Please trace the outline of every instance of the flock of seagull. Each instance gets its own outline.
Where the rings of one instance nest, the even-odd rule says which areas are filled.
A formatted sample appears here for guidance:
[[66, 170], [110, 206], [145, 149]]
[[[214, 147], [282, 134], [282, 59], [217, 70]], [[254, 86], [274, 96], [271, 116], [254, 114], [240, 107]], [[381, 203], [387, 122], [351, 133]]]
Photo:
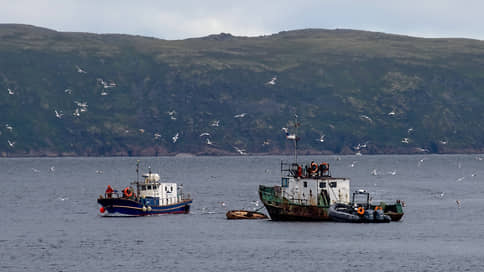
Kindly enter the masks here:
[[[97, 78], [96, 81], [102, 89], [101, 96], [109, 95], [108, 90], [117, 87], [117, 85], [113, 80], [107, 81], [101, 78]], [[82, 113], [86, 112], [88, 110], [88, 106], [87, 102], [72, 101], [76, 104], [76, 109], [71, 113], [74, 118], [80, 117]], [[401, 139], [401, 144], [407, 144], [411, 143], [410, 135], [415, 131], [412, 127], [407, 130], [407, 135]], [[356, 155], [361, 155], [361, 150], [367, 147], [367, 143], [359, 144], [353, 147]], [[209, 135], [202, 133], [199, 137], [204, 137], [204, 140], [207, 145], [214, 146], [215, 143], [209, 138]], [[286, 133], [286, 138], [290, 140], [296, 140], [296, 135], [292, 134], [288, 134], [287, 128], [282, 128], [282, 132]], [[62, 110], [54, 109], [55, 117], [61, 120], [65, 115]], [[171, 120], [177, 120], [175, 109], [166, 112]], [[181, 136], [180, 131], [170, 138], [173, 144], [178, 142]], [[370, 123], [374, 123], [371, 117], [362, 113], [359, 118]], [[265, 85], [277, 85], [277, 76], [273, 76], [270, 80], [265, 83]], [[222, 125], [220, 120], [213, 120], [208, 125], [212, 127], [219, 127]], [[79, 74], [87, 74], [86, 70], [77, 65], [74, 67]], [[315, 139], [316, 142], [324, 143], [326, 139], [326, 134], [321, 134], [319, 138]], [[239, 119], [246, 117], [249, 113], [243, 112], [244, 113], [237, 114], [232, 117]], [[245, 155], [246, 151], [233, 145], [234, 150], [240, 154]], [[157, 132], [153, 133], [153, 137], [156, 141], [161, 138], [161, 134]], [[394, 108], [387, 115], [394, 118], [397, 114]], [[12, 149], [15, 145], [15, 141], [8, 139], [8, 144]], [[428, 152], [429, 150], [425, 148], [418, 148], [417, 146], [416, 151], [421, 152]], [[74, 92], [70, 88], [64, 90], [65, 94], [70, 95]], [[14, 95], [15, 91], [7, 87], [8, 95]], [[448, 143], [447, 139], [443, 139], [439, 142], [444, 145]], [[263, 145], [267, 145], [270, 144], [269, 140], [265, 140]], [[12, 132], [12, 127], [7, 124], [7, 128]], [[140, 133], [144, 133], [144, 129], [139, 129]], [[125, 132], [129, 132], [127, 129]]]

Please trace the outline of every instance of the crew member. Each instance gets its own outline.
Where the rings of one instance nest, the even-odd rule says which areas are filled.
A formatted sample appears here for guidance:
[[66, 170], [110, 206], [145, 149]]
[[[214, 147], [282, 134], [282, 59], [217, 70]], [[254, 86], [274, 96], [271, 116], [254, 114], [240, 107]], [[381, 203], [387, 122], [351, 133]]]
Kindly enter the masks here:
[[111, 198], [112, 197], [112, 193], [114, 192], [113, 188], [109, 185], [108, 185], [106, 190], [105, 193], [107, 198]]

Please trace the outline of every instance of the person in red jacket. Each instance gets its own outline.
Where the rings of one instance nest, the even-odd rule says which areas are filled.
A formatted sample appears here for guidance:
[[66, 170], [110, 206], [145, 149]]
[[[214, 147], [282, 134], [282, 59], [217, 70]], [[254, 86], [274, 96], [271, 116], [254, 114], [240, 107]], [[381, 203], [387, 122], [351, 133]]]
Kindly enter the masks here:
[[107, 198], [111, 198], [112, 196], [112, 194], [114, 191], [110, 185], [108, 185], [106, 190], [105, 193], [107, 197]]

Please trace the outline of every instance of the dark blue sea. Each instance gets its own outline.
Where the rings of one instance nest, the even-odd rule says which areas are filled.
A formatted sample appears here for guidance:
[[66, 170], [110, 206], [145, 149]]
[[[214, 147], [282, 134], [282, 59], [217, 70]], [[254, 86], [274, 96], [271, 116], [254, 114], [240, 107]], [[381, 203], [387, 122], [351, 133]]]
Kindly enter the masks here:
[[[280, 179], [280, 161], [293, 159], [282, 156], [107, 158], [0, 158], [0, 176], [2, 200], [0, 204], [0, 271], [284, 271], [482, 271], [484, 264], [484, 155], [362, 156], [321, 156], [299, 157], [299, 161], [330, 162], [332, 175], [351, 178], [352, 190], [363, 188], [372, 193], [374, 200], [402, 200], [406, 203], [404, 220], [387, 224], [352, 224], [325, 222], [310, 222], [234, 221], [226, 220], [225, 214], [228, 209], [255, 209], [259, 207], [257, 189], [259, 184], [276, 185]], [[191, 214], [125, 218], [107, 218], [100, 216], [96, 200], [109, 184], [120, 190], [136, 178], [136, 163], [138, 159], [144, 173], [149, 166], [165, 180], [183, 184], [185, 193], [190, 193], [194, 200]]]

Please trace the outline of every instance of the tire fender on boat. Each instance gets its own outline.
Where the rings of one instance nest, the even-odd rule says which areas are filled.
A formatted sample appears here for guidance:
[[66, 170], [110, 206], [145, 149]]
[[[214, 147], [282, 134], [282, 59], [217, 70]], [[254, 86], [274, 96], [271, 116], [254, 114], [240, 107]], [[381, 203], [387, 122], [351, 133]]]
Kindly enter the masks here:
[[151, 206], [148, 206], [147, 209], [148, 212], [151, 212], [152, 210]]
[[143, 212], [146, 212], [147, 210], [146, 206], [143, 206], [142, 209]]

